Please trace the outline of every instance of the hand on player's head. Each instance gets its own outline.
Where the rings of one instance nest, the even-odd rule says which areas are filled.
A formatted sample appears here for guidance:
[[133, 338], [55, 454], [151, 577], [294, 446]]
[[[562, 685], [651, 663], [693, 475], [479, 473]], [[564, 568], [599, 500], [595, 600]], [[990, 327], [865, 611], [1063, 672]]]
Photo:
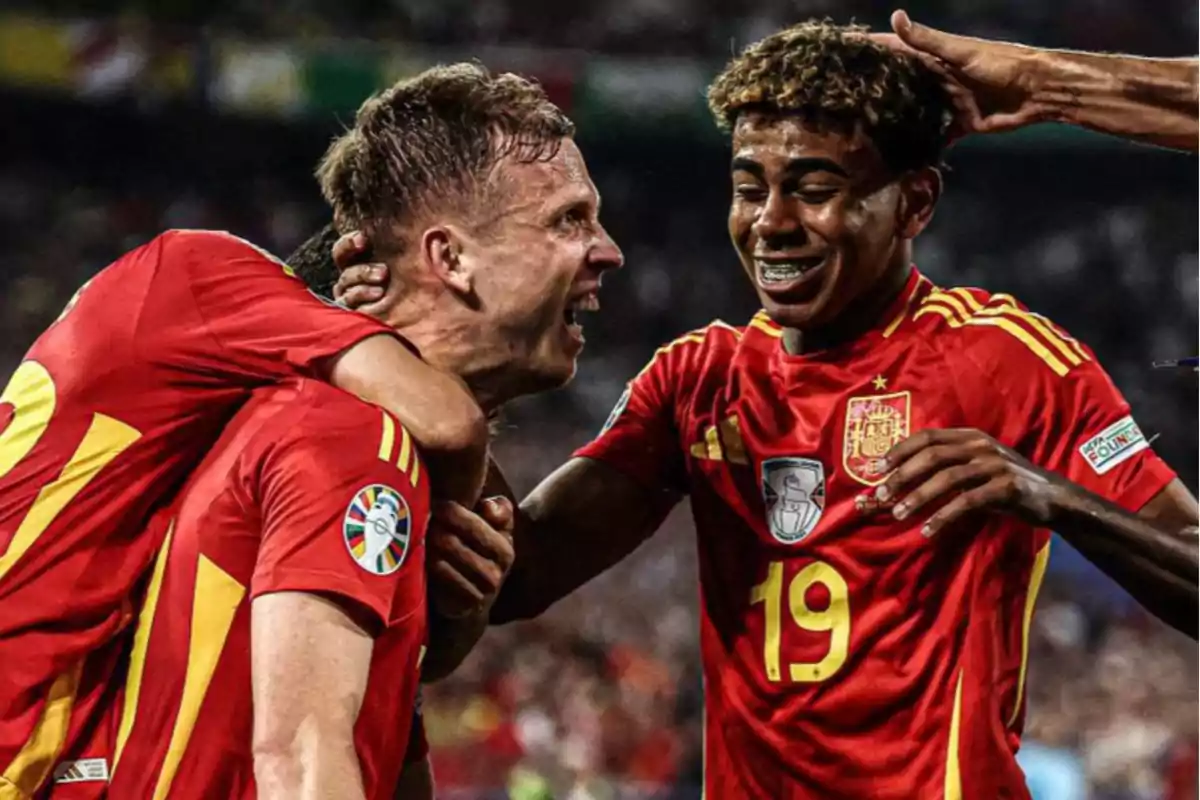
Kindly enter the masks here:
[[334, 299], [350, 308], [372, 315], [373, 305], [384, 299], [389, 282], [389, 271], [384, 263], [359, 263], [363, 255], [368, 251], [369, 243], [364, 233], [355, 231], [341, 236], [333, 246], [333, 257], [340, 274], [333, 291]]
[[512, 541], [514, 514], [512, 504], [505, 497], [485, 498], [474, 512], [454, 503], [443, 503], [436, 508], [431, 519], [427, 541], [427, 561], [429, 569], [431, 596], [439, 613], [450, 618], [462, 617], [483, 609], [495, 599], [515, 559]]
[[955, 123], [951, 133], [954, 139], [967, 134], [1008, 131], [1044, 120], [1045, 112], [1034, 101], [1032, 86], [1036, 78], [1036, 51], [1028, 46], [949, 33], [912, 21], [904, 10], [896, 10], [890, 18], [894, 34], [871, 34], [870, 38], [893, 49], [916, 57], [928, 68], [939, 76], [954, 105]]

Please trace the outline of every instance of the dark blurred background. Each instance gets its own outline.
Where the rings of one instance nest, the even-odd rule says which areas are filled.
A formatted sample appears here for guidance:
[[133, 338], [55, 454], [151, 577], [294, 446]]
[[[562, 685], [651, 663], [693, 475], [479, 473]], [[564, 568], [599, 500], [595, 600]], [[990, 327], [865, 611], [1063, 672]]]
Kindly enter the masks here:
[[[228, 229], [284, 256], [327, 219], [310, 173], [326, 143], [369, 91], [435, 63], [468, 59], [538, 77], [580, 125], [580, 142], [605, 201], [605, 222], [625, 250], [629, 268], [607, 280], [601, 315], [590, 321], [581, 377], [568, 389], [513, 406], [497, 449], [518, 490], [528, 489], [595, 432], [627, 381], [661, 343], [717, 317], [742, 324], [756, 307], [726, 240], [727, 151], [704, 111], [702, 88], [732, 51], [784, 24], [823, 15], [884, 26], [892, 7], [865, 0], [629, 0], [582, 3], [450, 0], [7, 2], [0, 17], [0, 375], [5, 376], [82, 281], [120, 254], [170, 227]], [[1095, 348], [1160, 453], [1197, 489], [1197, 381], [1193, 373], [1150, 370], [1150, 361], [1197, 353], [1197, 160], [1048, 126], [964, 143], [951, 152], [947, 191], [932, 227], [918, 242], [918, 264], [938, 282], [1009, 292]], [[697, 645], [697, 587], [691, 526], [684, 509], [637, 555], [533, 623], [492, 630], [458, 675], [426, 691], [425, 709], [440, 790], [447, 797], [572, 798], [699, 797], [701, 699]], [[1024, 764], [1037, 800], [1196, 798], [1196, 645], [1163, 629], [1060, 541], [1035, 617]], [[1180, 0], [969, 0], [927, 0], [907, 6], [914, 18], [961, 32], [1051, 46], [1177, 56], [1196, 53], [1197, 6]]]

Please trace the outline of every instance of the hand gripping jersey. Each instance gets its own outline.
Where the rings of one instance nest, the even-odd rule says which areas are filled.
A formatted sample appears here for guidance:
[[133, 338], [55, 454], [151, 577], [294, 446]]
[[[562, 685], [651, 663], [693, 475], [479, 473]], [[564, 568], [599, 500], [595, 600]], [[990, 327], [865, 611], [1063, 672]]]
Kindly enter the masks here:
[[[416, 704], [426, 633], [424, 538], [429, 515], [429, 479], [406, 431], [387, 413], [325, 384], [303, 380], [257, 391], [188, 482], [177, 505], [155, 522], [170, 529], [154, 568], [136, 630], [120, 712], [106, 717], [116, 724], [109, 798], [213, 798], [250, 800], [256, 796], [252, 747], [251, 604], [259, 596], [280, 591], [319, 593], [337, 603], [375, 635], [368, 685], [354, 733], [367, 799], [392, 800], [392, 789], [407, 760], [420, 760], [426, 754]], [[80, 754], [85, 760], [105, 757], [102, 751]]]
[[161, 541], [145, 532], [150, 512], [173, 494], [253, 388], [314, 371], [320, 362], [373, 335], [394, 333], [378, 322], [319, 300], [277, 260], [228, 233], [172, 230], [116, 261], [83, 287], [60, 318], [34, 344], [0, 396], [0, 799], [24, 798], [43, 785], [102, 681], [83, 682], [83, 658], [113, 637], [133, 616], [129, 599], [136, 580], [151, 563]]
[[698, 536], [702, 598], [701, 642], [706, 692], [706, 796], [770, 800], [1028, 798], [1015, 756], [1023, 720], [1023, 688], [1030, 617], [1048, 557], [1050, 533], [997, 514], [945, 528], [930, 540], [919, 533], [926, 514], [899, 523], [886, 513], [867, 515], [855, 508], [855, 498], [885, 480], [877, 462], [894, 444], [925, 428], [978, 428], [1033, 461], [1133, 511], [1166, 487], [1175, 475], [1150, 449], [1126, 404], [1086, 347], [1009, 297], [973, 289], [939, 289], [915, 272], [879, 328], [831, 351], [791, 357], [782, 349], [781, 329], [761, 314], [742, 329], [716, 323], [663, 347], [632, 382], [600, 436], [576, 455], [605, 461], [652, 488], [671, 488], [690, 495]]

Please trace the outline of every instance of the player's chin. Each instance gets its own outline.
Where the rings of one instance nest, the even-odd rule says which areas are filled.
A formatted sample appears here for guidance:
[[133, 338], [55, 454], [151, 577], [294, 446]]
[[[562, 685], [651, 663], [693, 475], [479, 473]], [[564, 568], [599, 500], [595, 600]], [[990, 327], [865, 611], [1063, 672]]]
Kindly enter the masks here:
[[537, 384], [537, 391], [548, 391], [560, 388], [570, 383], [574, 378], [577, 371], [577, 359], [564, 353], [552, 359], [548, 359], [538, 364], [535, 370], [534, 380]]
[[570, 335], [549, 343], [541, 348], [532, 372], [540, 391], [552, 390], [564, 386], [572, 381], [577, 371], [577, 359], [583, 348], [582, 336], [576, 331]]
[[764, 310], [772, 321], [781, 327], [802, 330], [810, 330], [821, 327], [829, 313], [829, 304], [824, 298], [819, 296], [810, 300], [795, 302], [782, 301], [760, 292], [759, 296]]

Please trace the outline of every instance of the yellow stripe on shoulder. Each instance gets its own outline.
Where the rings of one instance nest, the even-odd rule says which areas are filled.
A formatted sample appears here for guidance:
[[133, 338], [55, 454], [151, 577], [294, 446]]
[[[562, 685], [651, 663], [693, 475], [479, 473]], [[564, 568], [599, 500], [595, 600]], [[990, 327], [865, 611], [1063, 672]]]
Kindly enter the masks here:
[[909, 315], [912, 311], [914, 301], [924, 285], [930, 283], [929, 279], [924, 275], [920, 275], [914, 285], [910, 290], [900, 310], [885, 327], [882, 334], [883, 338], [890, 338]]
[[395, 444], [398, 427], [400, 442], [398, 452], [395, 457], [395, 465], [403, 473], [407, 474], [413, 487], [417, 486], [420, 474], [420, 460], [416, 452], [415, 444], [406, 428], [394, 420], [389, 413], [380, 409], [382, 417], [382, 427], [381, 438], [378, 453], [378, 459], [385, 462], [392, 462], [393, 454], [396, 450]]
[[960, 300], [946, 295], [938, 289], [934, 289], [922, 300], [913, 316], [914, 320], [926, 316], [935, 314], [949, 321], [952, 327], [959, 327], [969, 315]]
[[1065, 336], [1047, 320], [1039, 315], [1023, 310], [1012, 296], [1007, 294], [993, 294], [987, 306], [981, 304], [964, 289], [955, 289], [951, 291], [967, 298], [975, 305], [974, 312], [981, 316], [1003, 316], [1025, 322], [1072, 367], [1077, 366], [1087, 360], [1091, 360], [1076, 341]]
[[966, 288], [954, 288], [946, 290], [935, 289], [927, 296], [914, 316], [936, 315], [942, 317], [952, 329], [965, 326], [997, 328], [1020, 342], [1045, 363], [1059, 376], [1064, 376], [1072, 369], [1090, 359], [1078, 342], [1066, 336], [1045, 318], [1022, 309], [1009, 294], [996, 294], [983, 301]]
[[747, 327], [755, 329], [765, 334], [774, 338], [780, 338], [782, 335], [782, 328], [777, 324], [771, 320], [765, 311], [760, 311], [748, 322]]
[[668, 353], [680, 347], [690, 344], [703, 344], [710, 331], [719, 330], [729, 332], [736, 338], [740, 338], [741, 334], [737, 329], [720, 320], [715, 320], [708, 325], [687, 333], [656, 349], [654, 353], [645, 366], [632, 379], [636, 380], [650, 370], [659, 359]]
[[382, 461], [390, 461], [394, 445], [395, 433], [395, 424], [390, 414], [380, 409], [382, 417], [382, 427], [381, 438], [378, 453], [378, 458]]

